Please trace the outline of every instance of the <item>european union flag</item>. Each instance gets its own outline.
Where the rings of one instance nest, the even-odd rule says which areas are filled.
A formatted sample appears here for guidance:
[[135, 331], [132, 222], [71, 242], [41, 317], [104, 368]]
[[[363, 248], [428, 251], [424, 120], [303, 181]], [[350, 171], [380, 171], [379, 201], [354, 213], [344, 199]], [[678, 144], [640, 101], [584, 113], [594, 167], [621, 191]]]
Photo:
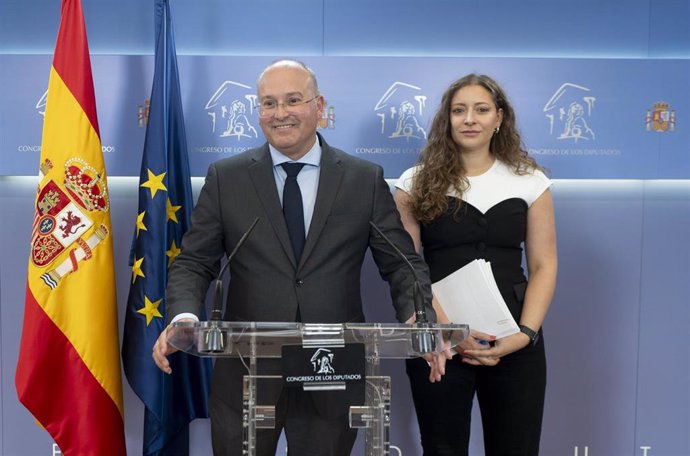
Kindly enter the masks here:
[[152, 346], [165, 326], [166, 290], [169, 268], [179, 252], [183, 233], [189, 228], [193, 203], [176, 57], [168, 0], [154, 0], [156, 28], [155, 69], [140, 177], [138, 213], [130, 258], [132, 270], [125, 322], [122, 354], [125, 373], [132, 388], [145, 405], [143, 454], [156, 456], [189, 455], [189, 422], [194, 419], [208, 416], [207, 399], [210, 382], [211, 361], [178, 352], [170, 357], [173, 373], [169, 376], [158, 369], [151, 358]]

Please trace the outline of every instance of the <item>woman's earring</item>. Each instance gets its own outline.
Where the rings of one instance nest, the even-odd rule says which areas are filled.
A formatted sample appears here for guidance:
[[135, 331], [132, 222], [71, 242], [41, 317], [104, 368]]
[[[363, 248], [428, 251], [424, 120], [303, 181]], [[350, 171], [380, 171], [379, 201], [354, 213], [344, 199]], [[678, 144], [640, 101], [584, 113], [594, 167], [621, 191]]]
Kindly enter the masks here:
[[497, 126], [494, 131], [494, 134], [498, 134], [500, 130], [500, 126]]

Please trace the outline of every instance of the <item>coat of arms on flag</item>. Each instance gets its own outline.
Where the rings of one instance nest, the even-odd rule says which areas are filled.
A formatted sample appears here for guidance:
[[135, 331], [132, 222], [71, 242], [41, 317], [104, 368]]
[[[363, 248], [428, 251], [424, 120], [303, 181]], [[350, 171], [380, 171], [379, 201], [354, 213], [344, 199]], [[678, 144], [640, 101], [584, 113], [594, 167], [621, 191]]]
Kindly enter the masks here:
[[[107, 190], [100, 173], [82, 158], [74, 157], [68, 159], [64, 164], [64, 179], [60, 182], [50, 179], [38, 190], [31, 244], [31, 260], [37, 267], [48, 267], [64, 251], [74, 247], [65, 260], [42, 275], [41, 279], [51, 288], [55, 288], [64, 276], [78, 269], [80, 262], [90, 259], [94, 248], [109, 235], [107, 226], [100, 224], [89, 237], [84, 236], [94, 224], [88, 213], [96, 211], [107, 211], [109, 207]], [[50, 169], [54, 165], [47, 160], [41, 167]]]

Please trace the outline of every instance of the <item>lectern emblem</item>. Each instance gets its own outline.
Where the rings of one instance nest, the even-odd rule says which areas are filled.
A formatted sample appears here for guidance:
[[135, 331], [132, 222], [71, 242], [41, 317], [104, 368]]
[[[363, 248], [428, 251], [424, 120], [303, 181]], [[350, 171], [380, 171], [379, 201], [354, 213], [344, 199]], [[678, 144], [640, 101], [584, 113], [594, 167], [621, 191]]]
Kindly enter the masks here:
[[310, 360], [311, 361], [315, 374], [331, 374], [335, 372], [333, 365], [334, 353], [330, 350], [324, 348], [320, 348], [315, 351]]

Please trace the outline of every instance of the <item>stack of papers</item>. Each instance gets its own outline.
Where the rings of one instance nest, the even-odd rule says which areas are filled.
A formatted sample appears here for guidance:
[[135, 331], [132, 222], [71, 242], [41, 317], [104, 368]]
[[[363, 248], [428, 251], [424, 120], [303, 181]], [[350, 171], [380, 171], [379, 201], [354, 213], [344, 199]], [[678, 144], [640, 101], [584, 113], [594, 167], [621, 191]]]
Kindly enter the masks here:
[[519, 332], [519, 328], [508, 309], [507, 305], [501, 295], [492, 272], [490, 263], [483, 260], [474, 260], [465, 266], [432, 285], [432, 290], [441, 307], [451, 322], [461, 324], [468, 324], [471, 329], [483, 332], [501, 338]]

